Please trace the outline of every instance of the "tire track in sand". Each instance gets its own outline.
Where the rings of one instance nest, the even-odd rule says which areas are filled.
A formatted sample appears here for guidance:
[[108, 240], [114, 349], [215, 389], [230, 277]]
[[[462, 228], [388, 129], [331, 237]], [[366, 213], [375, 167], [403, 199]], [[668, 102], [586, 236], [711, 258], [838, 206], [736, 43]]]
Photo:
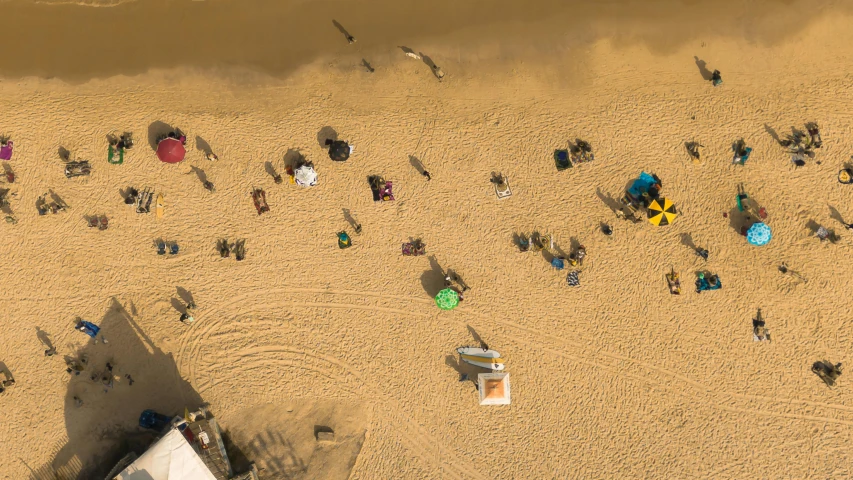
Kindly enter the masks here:
[[[472, 479], [486, 479], [470, 461], [439, 446], [440, 442], [413, 419], [404, 414], [407, 410], [394, 398], [370, 383], [352, 366], [334, 357], [287, 346], [270, 346], [255, 346], [230, 354], [242, 357], [250, 357], [254, 360], [249, 364], [230, 362], [226, 364], [215, 364], [217, 375], [232, 378], [240, 377], [236, 373], [230, 376], [225, 369], [238, 369], [242, 372], [244, 366], [251, 369], [264, 368], [279, 365], [291, 366], [333, 379], [347, 379], [333, 371], [345, 372], [357, 381], [360, 387], [368, 392], [367, 398], [385, 404], [385, 416], [396, 427], [402, 427], [397, 434], [399, 440], [412, 454], [426, 465], [435, 465], [446, 478]], [[217, 332], [228, 326], [224, 318], [255, 315], [273, 309], [309, 307], [330, 308], [351, 308], [425, 317], [430, 316], [409, 311], [351, 303], [297, 302], [281, 302], [267, 303], [260, 307], [256, 302], [251, 310], [238, 309], [240, 302], [232, 300], [228, 308], [205, 312], [204, 328], [193, 329], [182, 335], [178, 359], [179, 368], [188, 370], [191, 382], [199, 388], [209, 388], [211, 383], [199, 380], [199, 371], [203, 369], [196, 359], [201, 358], [200, 351], [214, 333], [224, 338], [235, 338], [252, 335], [245, 331]], [[388, 298], [384, 295], [348, 291], [342, 295], [352, 295]], [[243, 294], [241, 300], [246, 300], [259, 294]], [[327, 290], [312, 292], [302, 289], [302, 293], [332, 293]], [[348, 387], [349, 392], [364, 397], [364, 392], [358, 392]], [[316, 362], [316, 366], [304, 367], [304, 362]], [[276, 323], [268, 320], [260, 322], [273, 327]], [[297, 290], [289, 287], [290, 293]], [[268, 289], [264, 295], [272, 293]], [[242, 344], [252, 344], [245, 340]], [[215, 365], [205, 361], [205, 365]], [[331, 366], [323, 368], [323, 364]]]

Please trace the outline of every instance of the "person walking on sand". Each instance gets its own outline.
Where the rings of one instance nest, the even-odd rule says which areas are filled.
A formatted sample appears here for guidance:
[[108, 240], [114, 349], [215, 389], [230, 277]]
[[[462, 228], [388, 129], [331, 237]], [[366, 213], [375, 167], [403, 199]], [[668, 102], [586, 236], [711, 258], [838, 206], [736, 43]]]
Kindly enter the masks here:
[[427, 181], [429, 181], [431, 180], [431, 176], [429, 172], [425, 170], [422, 173], [423, 176], [426, 177]]
[[185, 312], [180, 315], [180, 321], [185, 324], [190, 324], [194, 322], [194, 317], [189, 314], [189, 313]]
[[438, 66], [434, 64], [433, 63], [432, 68], [433, 72], [440, 82], [442, 81], [445, 75], [445, 74], [442, 69]]

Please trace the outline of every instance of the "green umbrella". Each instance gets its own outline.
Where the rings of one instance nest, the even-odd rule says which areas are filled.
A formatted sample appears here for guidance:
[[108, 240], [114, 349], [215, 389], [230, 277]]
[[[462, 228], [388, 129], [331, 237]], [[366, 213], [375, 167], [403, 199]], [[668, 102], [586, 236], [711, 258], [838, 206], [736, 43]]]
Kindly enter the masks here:
[[444, 310], [451, 310], [455, 308], [459, 303], [459, 295], [454, 289], [447, 288], [440, 291], [435, 298], [435, 301], [438, 307]]

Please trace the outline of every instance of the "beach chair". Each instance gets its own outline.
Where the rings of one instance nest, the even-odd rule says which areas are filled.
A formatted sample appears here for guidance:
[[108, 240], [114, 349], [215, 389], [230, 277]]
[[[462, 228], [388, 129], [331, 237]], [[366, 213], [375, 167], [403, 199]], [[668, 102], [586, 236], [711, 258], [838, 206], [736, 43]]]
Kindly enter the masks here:
[[88, 176], [91, 172], [91, 168], [88, 161], [76, 161], [74, 162], [69, 162], [65, 164], [65, 177], [70, 178], [81, 176]]
[[504, 199], [512, 196], [512, 192], [510, 187], [508, 181], [507, 177], [499, 173], [492, 172], [492, 177], [490, 181], [494, 184], [495, 192], [498, 199]]
[[826, 385], [830, 387], [834, 386], [837, 379], [841, 374], [841, 363], [833, 364], [825, 360], [816, 362], [812, 365], [812, 372], [819, 376], [823, 380]]
[[152, 202], [153, 197], [153, 193], [150, 188], [146, 187], [143, 191], [139, 192], [136, 202], [136, 212], [140, 214], [145, 214], [150, 213], [150, 206]]
[[530, 247], [530, 239], [524, 235], [520, 235], [518, 238], [518, 245], [520, 252], [524, 253], [529, 251]]
[[674, 271], [674, 267], [671, 267], [671, 272], [665, 275], [671, 294], [676, 295], [680, 295], [681, 291], [679, 275]]
[[160, 240], [161, 241], [156, 242], [157, 254], [160, 255], [165, 255], [166, 253], [166, 244], [164, 241]]
[[561, 257], [554, 257], [551, 261], [551, 266], [556, 270], [563, 270], [565, 266], [565, 261], [566, 260]]
[[699, 148], [704, 147], [697, 142], [693, 141], [685, 143], [685, 147], [689, 155], [693, 162], [697, 164], [701, 162], [701, 154]]
[[540, 252], [546, 248], [550, 246], [551, 237], [547, 235], [542, 236], [537, 233], [535, 233], [531, 236], [530, 240], [533, 246], [533, 252], [536, 253]]
[[265, 212], [269, 212], [269, 208], [265, 198], [265, 193], [264, 189], [254, 188], [252, 194], [253, 201], [259, 216], [260, 215]]
[[222, 258], [229, 258], [231, 251], [231, 249], [228, 243], [227, 239], [222, 239], [217, 242], [217, 250]]
[[234, 249], [235, 257], [236, 261], [242, 261], [245, 257], [245, 240], [238, 240], [235, 244]]
[[51, 210], [47, 203], [44, 195], [38, 197], [35, 205], [40, 216], [46, 215]]
[[100, 230], [106, 230], [108, 227], [108, 218], [104, 215], [100, 215], [102, 216], [97, 217], [97, 222], [99, 231]]
[[169, 254], [172, 255], [177, 255], [179, 252], [179, 245], [175, 242], [171, 242], [169, 245]]

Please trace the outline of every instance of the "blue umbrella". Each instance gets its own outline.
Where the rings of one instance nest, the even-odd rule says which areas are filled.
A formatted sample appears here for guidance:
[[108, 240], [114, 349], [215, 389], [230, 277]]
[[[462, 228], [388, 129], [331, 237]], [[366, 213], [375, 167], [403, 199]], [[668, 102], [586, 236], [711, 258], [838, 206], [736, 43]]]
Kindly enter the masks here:
[[759, 222], [752, 225], [747, 232], [747, 239], [750, 244], [758, 246], [766, 245], [771, 240], [772, 236], [770, 227], [764, 223]]

